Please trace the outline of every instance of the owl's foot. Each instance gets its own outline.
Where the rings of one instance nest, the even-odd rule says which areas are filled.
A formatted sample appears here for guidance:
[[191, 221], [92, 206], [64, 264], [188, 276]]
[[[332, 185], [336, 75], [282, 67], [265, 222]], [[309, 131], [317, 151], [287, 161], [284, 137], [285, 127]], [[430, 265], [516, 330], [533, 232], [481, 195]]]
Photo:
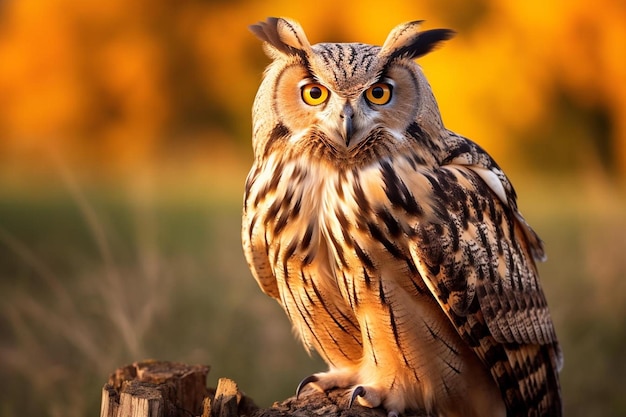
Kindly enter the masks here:
[[[349, 407], [353, 407], [352, 406], [355, 400], [361, 405], [367, 407], [373, 408], [377, 407], [381, 405], [383, 401], [383, 391], [374, 387], [366, 387], [359, 385], [353, 389], [349, 403]], [[399, 417], [399, 412], [395, 410], [388, 410], [387, 417]]]
[[[352, 386], [354, 387], [351, 392], [348, 404], [348, 409], [356, 402], [360, 405], [365, 407], [374, 408], [387, 405], [385, 400], [388, 394], [387, 390], [372, 386], [354, 385], [355, 375], [351, 372], [334, 370], [328, 372], [313, 374], [303, 379], [298, 386], [296, 390], [296, 399], [300, 396], [304, 388], [310, 385], [320, 391], [325, 392], [335, 388], [346, 388]], [[400, 414], [394, 405], [387, 409], [387, 417], [399, 417]]]
[[325, 392], [334, 388], [346, 388], [355, 384], [355, 376], [353, 372], [344, 370], [331, 370], [331, 371], [313, 374], [303, 379], [299, 384], [296, 390], [296, 397], [299, 397], [304, 388], [310, 385], [323, 392]]

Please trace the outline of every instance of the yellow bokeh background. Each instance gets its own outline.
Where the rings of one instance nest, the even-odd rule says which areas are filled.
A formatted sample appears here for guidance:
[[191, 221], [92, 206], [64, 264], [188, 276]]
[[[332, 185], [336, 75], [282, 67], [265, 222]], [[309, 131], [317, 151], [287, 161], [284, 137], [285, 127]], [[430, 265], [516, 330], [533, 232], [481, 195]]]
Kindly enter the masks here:
[[97, 414], [102, 384], [115, 368], [147, 357], [213, 365], [211, 377], [231, 377], [262, 406], [290, 396], [301, 377], [323, 369], [322, 361], [308, 358], [293, 336], [283, 311], [259, 290], [245, 263], [239, 238], [242, 189], [252, 158], [250, 109], [268, 59], [247, 26], [272, 15], [299, 20], [311, 42], [360, 42], [382, 44], [392, 27], [407, 20], [424, 20], [423, 28], [451, 28], [458, 34], [419, 62], [431, 84], [446, 127], [479, 143], [498, 161], [516, 185], [521, 210], [546, 243], [549, 261], [540, 265], [542, 282], [566, 359], [561, 378], [567, 416], [626, 416], [626, 358], [626, 25], [626, 3], [622, 0], [491, 0], [353, 1], [317, 0], [308, 5], [290, 0], [3, 0], [0, 5], [0, 417], [19, 415], [81, 416]]
[[[424, 28], [450, 27], [459, 33], [440, 50], [420, 60], [431, 82], [448, 127], [479, 142], [506, 165], [518, 162], [520, 149], [533, 142], [532, 150], [541, 153], [543, 139], [557, 143], [549, 149], [559, 161], [559, 148], [570, 148], [566, 153], [579, 159], [559, 163], [580, 170], [581, 159], [594, 158], [620, 179], [626, 175], [626, 25], [626, 8], [620, 0], [564, 1], [462, 0], [410, 2], [342, 2], [318, 0], [311, 9], [294, 2], [128, 1], [21, 0], [3, 2], [0, 18], [0, 159], [3, 178], [37, 173], [44, 159], [55, 153], [84, 174], [123, 174], [146, 164], [167, 164], [174, 154], [204, 156], [204, 163], [218, 164], [225, 148], [237, 155], [249, 151], [249, 109], [265, 60], [256, 41], [245, 26], [269, 15], [291, 16], [303, 24], [311, 41], [354, 41], [381, 44], [392, 27], [405, 20], [425, 19]], [[576, 124], [579, 134], [571, 139], [546, 136], [546, 127], [560, 124]], [[221, 148], [219, 159], [211, 161], [214, 148]], [[531, 151], [521, 163], [534, 160]], [[589, 116], [591, 123], [579, 120]]]

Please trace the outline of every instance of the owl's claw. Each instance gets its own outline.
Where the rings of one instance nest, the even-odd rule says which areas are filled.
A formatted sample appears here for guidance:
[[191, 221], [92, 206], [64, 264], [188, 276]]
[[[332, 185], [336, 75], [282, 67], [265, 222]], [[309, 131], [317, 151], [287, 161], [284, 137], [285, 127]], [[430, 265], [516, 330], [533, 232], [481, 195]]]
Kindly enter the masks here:
[[[376, 389], [370, 390], [369, 396], [375, 398], [366, 398], [366, 395], [368, 395], [368, 392], [365, 387], [359, 385], [354, 388], [349, 402], [348, 404], [348, 408], [351, 408], [355, 400], [360, 398], [365, 399], [365, 402], [371, 404], [362, 404], [366, 406], [373, 408], [379, 406], [381, 402], [380, 401]], [[399, 417], [399, 412], [395, 410], [389, 410], [387, 416], [388, 417]], [[369, 400], [374, 400], [373, 403]]]
[[348, 406], [348, 408], [351, 408], [353, 404], [355, 399], [358, 397], [364, 397], [366, 393], [366, 391], [364, 387], [359, 385], [360, 386], [355, 387], [352, 393]]
[[319, 381], [319, 378], [315, 375], [310, 375], [302, 380], [297, 387], [296, 392], [296, 399], [298, 399], [301, 391], [306, 385]]

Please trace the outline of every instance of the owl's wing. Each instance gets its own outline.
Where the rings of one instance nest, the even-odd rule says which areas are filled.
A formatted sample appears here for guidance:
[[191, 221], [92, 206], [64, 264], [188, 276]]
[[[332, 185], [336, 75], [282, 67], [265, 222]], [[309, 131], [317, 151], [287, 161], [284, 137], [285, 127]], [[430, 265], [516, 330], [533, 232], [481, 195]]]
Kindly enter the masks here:
[[[487, 154], [477, 152], [474, 156], [460, 151], [456, 156], [450, 157], [448, 163], [435, 170], [398, 169], [397, 183], [405, 182], [401, 187], [412, 193], [414, 198], [430, 205], [434, 214], [414, 224], [409, 243], [411, 255], [424, 281], [460, 335], [472, 348], [490, 370], [501, 390], [509, 409], [515, 409], [519, 403], [525, 405], [537, 403], [538, 408], [556, 411], [553, 415], [560, 415], [560, 400], [557, 373], [562, 361], [554, 328], [538, 278], [538, 273], [533, 258], [543, 258], [543, 250], [540, 240], [517, 211], [514, 191], [503, 174]], [[386, 181], [387, 187], [394, 182]]]
[[441, 217], [417, 225], [412, 243], [412, 254], [430, 289], [442, 306], [458, 316], [465, 316], [471, 312], [472, 302], [476, 299], [492, 335], [500, 343], [548, 344], [556, 341], [555, 331], [549, 314], [546, 301], [538, 280], [538, 273], [532, 257], [533, 243], [527, 236], [535, 236], [534, 232], [520, 220], [519, 215], [501, 202], [483, 180], [472, 168], [452, 165], [442, 168], [428, 177], [433, 187], [433, 199], [443, 208], [438, 211]]

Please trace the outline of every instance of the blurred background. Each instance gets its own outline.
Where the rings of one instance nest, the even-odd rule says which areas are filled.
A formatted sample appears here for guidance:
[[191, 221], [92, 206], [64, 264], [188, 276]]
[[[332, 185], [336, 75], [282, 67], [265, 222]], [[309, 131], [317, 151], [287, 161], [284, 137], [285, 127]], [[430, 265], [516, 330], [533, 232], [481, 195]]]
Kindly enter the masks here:
[[458, 36], [419, 61], [432, 85], [447, 127], [475, 140], [493, 155], [515, 183], [524, 215], [546, 242], [549, 260], [539, 268], [565, 355], [562, 383], [567, 416], [626, 416], [626, 60], [626, 4], [620, 0], [535, 0], [361, 1], [316, 0], [310, 8], [292, 1], [111, 0], [5, 0], [0, 3], [0, 416], [97, 416], [102, 386], [113, 369], [137, 360], [151, 358], [213, 365], [208, 382], [214, 386], [218, 377], [231, 377], [263, 407], [290, 396], [302, 377], [325, 368], [317, 357], [309, 358], [294, 337], [281, 308], [259, 290], [244, 261], [239, 236], [243, 183], [252, 159], [250, 140], [250, 108], [267, 59], [246, 26], [269, 16], [289, 16], [301, 22], [311, 42], [354, 41], [381, 44], [391, 28], [403, 21], [425, 19], [424, 28], [455, 28]]

